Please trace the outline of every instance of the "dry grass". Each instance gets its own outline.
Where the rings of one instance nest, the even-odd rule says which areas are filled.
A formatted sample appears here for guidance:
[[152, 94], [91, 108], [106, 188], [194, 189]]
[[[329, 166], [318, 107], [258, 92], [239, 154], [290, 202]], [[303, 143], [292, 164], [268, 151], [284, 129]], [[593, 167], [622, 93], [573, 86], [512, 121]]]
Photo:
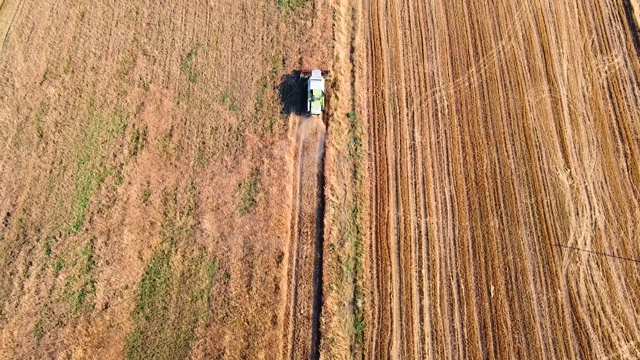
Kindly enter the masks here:
[[191, 185], [184, 189], [174, 189], [166, 191], [162, 194], [162, 208], [161, 241], [144, 272], [138, 290], [138, 299], [134, 312], [134, 329], [127, 337], [125, 348], [125, 356], [129, 359], [169, 359], [184, 358], [190, 355], [196, 329], [208, 326], [210, 321], [211, 287], [217, 273], [216, 260], [193, 244], [197, 224], [195, 215], [199, 207], [197, 189]]
[[2, 50], [3, 50], [6, 37], [12, 26], [15, 15], [19, 9], [22, 2], [21, 0], [3, 0], [0, 4], [0, 57], [2, 54]]
[[[0, 358], [96, 357], [101, 358], [177, 357], [212, 358], [276, 358], [279, 339], [283, 252], [287, 245], [289, 209], [272, 205], [289, 203], [282, 176], [290, 166], [289, 120], [282, 117], [277, 86], [281, 76], [306, 62], [313, 66], [326, 66], [330, 43], [311, 57], [324, 32], [309, 21], [314, 9], [309, 2], [284, 13], [275, 1], [168, 2], [161, 6], [151, 1], [115, 3], [23, 1], [2, 50], [0, 68], [0, 221]], [[195, 209], [190, 211], [189, 189], [193, 188]], [[2, 6], [2, 21], [6, 20], [6, 0]]]

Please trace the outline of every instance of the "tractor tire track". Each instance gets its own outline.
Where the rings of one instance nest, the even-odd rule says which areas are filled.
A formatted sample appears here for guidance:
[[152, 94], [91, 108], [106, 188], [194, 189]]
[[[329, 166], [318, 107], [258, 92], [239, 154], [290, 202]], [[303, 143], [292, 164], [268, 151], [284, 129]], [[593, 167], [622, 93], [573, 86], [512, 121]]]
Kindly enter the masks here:
[[286, 359], [315, 358], [319, 357], [320, 325], [320, 313], [322, 302], [322, 244], [324, 212], [323, 165], [325, 134], [325, 125], [319, 117], [300, 119], [295, 143], [294, 172], [293, 210], [290, 234], [289, 254], [287, 276], [287, 306], [283, 318], [286, 323], [282, 333], [286, 339], [282, 343], [281, 356]]

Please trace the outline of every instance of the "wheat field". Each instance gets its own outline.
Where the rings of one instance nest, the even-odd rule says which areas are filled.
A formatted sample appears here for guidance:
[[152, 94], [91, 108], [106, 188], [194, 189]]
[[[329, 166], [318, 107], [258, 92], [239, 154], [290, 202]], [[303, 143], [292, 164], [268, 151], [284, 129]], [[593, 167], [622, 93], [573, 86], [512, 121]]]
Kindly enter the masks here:
[[368, 358], [634, 358], [640, 356], [640, 310], [637, 299], [640, 292], [640, 174], [639, 47], [632, 5], [627, 1], [474, 1], [470, 2], [373, 0], [363, 2], [366, 102], [364, 111], [368, 123], [371, 195], [371, 236], [366, 247], [368, 304], [365, 352]]

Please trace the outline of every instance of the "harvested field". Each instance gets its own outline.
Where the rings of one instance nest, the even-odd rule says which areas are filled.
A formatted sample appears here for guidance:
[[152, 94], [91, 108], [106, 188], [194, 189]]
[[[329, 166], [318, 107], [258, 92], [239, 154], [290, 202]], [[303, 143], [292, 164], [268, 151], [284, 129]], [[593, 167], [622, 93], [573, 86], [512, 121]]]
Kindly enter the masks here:
[[[290, 170], [294, 165], [298, 116], [284, 117], [278, 86], [282, 77], [301, 67], [331, 67], [331, 5], [321, 1], [171, 1], [160, 4], [150, 1], [4, 1], [0, 2], [2, 40], [7, 33], [0, 59], [0, 274], [0, 358], [277, 358], [285, 320], [280, 316], [287, 302], [286, 265], [292, 209]], [[299, 330], [305, 346], [311, 348], [311, 331]], [[314, 210], [319, 199], [311, 198]], [[313, 298], [302, 301], [311, 307]]]
[[371, 358], [636, 358], [640, 356], [640, 310], [637, 299], [640, 294], [640, 189], [640, 109], [638, 105], [640, 66], [637, 49], [637, 32], [627, 1], [474, 1], [470, 2], [373, 0], [363, 1], [366, 67], [366, 103], [361, 110], [369, 132], [370, 183], [373, 189], [370, 239], [366, 247], [367, 280], [366, 355]]
[[324, 195], [323, 191], [325, 126], [320, 118], [302, 118], [299, 124], [296, 139], [296, 152], [293, 170], [293, 201], [289, 251], [285, 260], [288, 266], [287, 277], [287, 298], [283, 324], [285, 328], [281, 351], [286, 359], [318, 358], [319, 332], [319, 322], [321, 306], [321, 276], [324, 203]]
[[[303, 0], [113, 1], [0, 0], [0, 358], [255, 359], [422, 358], [640, 358], [640, 118], [640, 5], [638, 0], [590, 1]], [[305, 90], [298, 69], [331, 70], [326, 113], [322, 119], [305, 116]]]

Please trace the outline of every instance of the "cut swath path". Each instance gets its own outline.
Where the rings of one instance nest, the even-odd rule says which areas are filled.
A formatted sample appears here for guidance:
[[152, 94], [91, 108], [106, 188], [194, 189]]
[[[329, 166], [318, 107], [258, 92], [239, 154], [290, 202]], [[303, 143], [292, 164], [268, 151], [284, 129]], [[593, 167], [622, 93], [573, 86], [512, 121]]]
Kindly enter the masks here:
[[320, 313], [322, 302], [322, 251], [324, 212], [324, 155], [325, 125], [319, 117], [300, 118], [295, 143], [296, 149], [294, 161], [294, 184], [290, 239], [287, 263], [287, 299], [284, 319], [286, 319], [282, 352], [286, 359], [309, 358], [318, 358], [320, 335]]

